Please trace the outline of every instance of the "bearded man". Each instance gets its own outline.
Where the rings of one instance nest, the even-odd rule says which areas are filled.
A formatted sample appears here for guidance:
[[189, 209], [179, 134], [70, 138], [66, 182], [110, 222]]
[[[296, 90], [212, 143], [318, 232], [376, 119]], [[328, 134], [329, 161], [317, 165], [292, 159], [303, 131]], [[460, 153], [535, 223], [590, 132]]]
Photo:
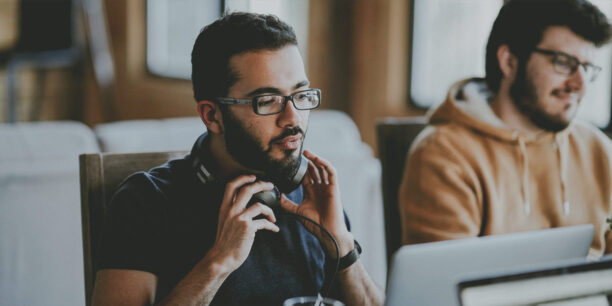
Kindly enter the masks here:
[[[192, 53], [192, 80], [198, 112], [208, 130], [195, 141], [191, 154], [145, 172], [137, 173], [126, 179], [112, 199], [102, 240], [101, 256], [94, 288], [93, 303], [102, 305], [281, 305], [287, 298], [327, 294], [350, 305], [380, 305], [385, 297], [373, 282], [359, 260], [360, 248], [349, 230], [338, 189], [337, 177], [333, 166], [313, 153], [302, 149], [310, 111], [321, 104], [321, 92], [310, 87], [293, 29], [275, 16], [246, 13], [231, 13], [205, 27], [196, 40]], [[326, 228], [329, 234], [310, 223], [302, 223], [304, 216]], [[276, 185], [281, 192], [261, 196], [261, 192], [271, 191]], [[304, 175], [303, 181], [296, 176]]]
[[611, 37], [611, 27], [603, 13], [588, 1], [578, 0], [509, 0], [501, 9], [492, 28], [486, 50], [486, 78], [463, 80], [452, 86], [444, 103], [431, 113], [428, 126], [415, 141], [410, 150], [398, 196], [402, 222], [403, 244], [410, 244], [591, 223], [596, 228], [589, 255], [595, 257], [612, 252], [612, 235], [607, 221], [612, 211], [612, 142], [595, 127], [574, 119], [578, 106], [588, 87], [601, 69], [594, 61], [596, 51]]

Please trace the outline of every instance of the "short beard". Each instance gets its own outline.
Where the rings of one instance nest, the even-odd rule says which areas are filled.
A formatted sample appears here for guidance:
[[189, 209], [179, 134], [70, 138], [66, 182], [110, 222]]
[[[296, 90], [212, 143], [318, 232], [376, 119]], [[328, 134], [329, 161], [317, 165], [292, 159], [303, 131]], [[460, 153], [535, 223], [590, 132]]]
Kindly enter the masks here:
[[525, 115], [538, 127], [544, 130], [552, 132], [558, 132], [565, 129], [569, 126], [569, 122], [556, 118], [545, 113], [537, 96], [536, 89], [532, 81], [527, 78], [525, 65], [519, 65], [519, 68], [513, 84], [511, 85], [510, 92], [511, 97], [519, 111]]
[[[276, 184], [289, 178], [297, 171], [300, 161], [300, 155], [293, 155], [295, 149], [284, 151], [285, 156], [280, 159], [274, 159], [270, 157], [271, 145], [267, 151], [254, 135], [250, 133], [234, 115], [225, 107], [221, 107], [221, 112], [223, 117], [224, 129], [224, 138], [228, 152], [233, 159], [248, 169], [259, 171], [265, 173], [265, 178]], [[302, 152], [305, 134], [299, 126], [285, 129], [281, 135], [271, 140], [273, 142], [282, 138], [300, 133], [302, 134], [302, 142], [298, 152]]]

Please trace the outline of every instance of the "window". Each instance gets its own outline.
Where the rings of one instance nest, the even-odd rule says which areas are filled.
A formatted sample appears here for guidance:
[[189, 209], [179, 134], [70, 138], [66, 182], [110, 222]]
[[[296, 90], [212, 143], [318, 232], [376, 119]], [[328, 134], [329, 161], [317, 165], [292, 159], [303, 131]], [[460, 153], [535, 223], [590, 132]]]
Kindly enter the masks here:
[[147, 67], [151, 73], [166, 77], [186, 79], [191, 79], [191, 51], [196, 38], [202, 28], [220, 17], [223, 11], [246, 11], [260, 13], [270, 13], [276, 15], [294, 28], [298, 39], [303, 57], [306, 58], [306, 44], [308, 24], [308, 1], [258, 0], [209, 0], [205, 1], [199, 0], [147, 0], [147, 7], [146, 34], [147, 38], [146, 59]]
[[151, 73], [168, 77], [190, 79], [191, 75], [191, 52], [195, 39], [203, 27], [220, 17], [222, 12], [221, 1], [183, 0], [179, 1], [165, 0], [147, 0], [147, 15], [146, 26], [147, 46], [146, 51], [147, 67]]
[[443, 101], [450, 86], [455, 82], [464, 78], [484, 75], [485, 49], [491, 26], [503, 2], [502, 0], [414, 0], [413, 15], [413, 41], [412, 46], [411, 89], [412, 101], [421, 107], [430, 107]]
[[[411, 83], [410, 85], [411, 99], [417, 106], [427, 108], [437, 105], [445, 99], [448, 89], [454, 82], [466, 78], [485, 75], [485, 53], [487, 40], [493, 23], [504, 0], [413, 0], [413, 21]], [[606, 127], [610, 124], [612, 71], [612, 52], [610, 46], [605, 46], [594, 63], [604, 68], [597, 80], [590, 85], [578, 111], [578, 117], [589, 121], [602, 128]], [[607, 16], [612, 17], [612, 0], [592, 0]]]
[[[578, 110], [577, 117], [587, 120], [601, 128], [611, 127], [610, 122], [612, 95], [612, 47], [608, 43], [598, 54], [594, 61], [595, 64], [603, 68], [597, 80], [590, 84]], [[608, 18], [612, 17], [612, 1], [606, 0], [591, 0], [591, 2], [600, 8]]]
[[272, 14], [277, 16], [282, 20], [293, 27], [297, 37], [300, 51], [305, 63], [307, 58], [306, 48], [307, 44], [308, 33], [309, 1], [300, 0], [298, 1], [293, 0], [289, 1], [285, 0], [225, 0], [226, 8], [230, 11], [244, 11], [258, 13]]

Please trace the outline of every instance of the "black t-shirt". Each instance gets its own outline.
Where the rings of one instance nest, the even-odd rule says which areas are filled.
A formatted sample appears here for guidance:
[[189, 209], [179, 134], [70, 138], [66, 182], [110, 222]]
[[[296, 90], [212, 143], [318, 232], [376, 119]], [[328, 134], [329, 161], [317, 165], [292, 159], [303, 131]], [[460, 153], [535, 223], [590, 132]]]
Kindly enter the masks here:
[[[174, 160], [146, 172], [134, 173], [123, 182], [114, 196], [107, 212], [105, 226], [101, 241], [98, 269], [125, 269], [146, 271], [155, 274], [158, 278], [156, 301], [163, 299], [206, 253], [212, 246], [216, 237], [219, 209], [225, 186], [224, 182], [213, 181], [205, 184], [198, 179], [192, 165], [194, 152], [181, 159]], [[331, 261], [326, 264], [326, 257], [317, 238], [307, 231], [297, 219], [278, 210], [274, 212], [281, 232], [276, 233], [265, 230], [258, 230], [250, 253], [245, 262], [226, 279], [213, 299], [212, 305], [280, 305], [285, 299], [297, 296], [316, 295], [333, 272]], [[303, 196], [301, 186], [287, 196], [293, 201], [300, 204]]]

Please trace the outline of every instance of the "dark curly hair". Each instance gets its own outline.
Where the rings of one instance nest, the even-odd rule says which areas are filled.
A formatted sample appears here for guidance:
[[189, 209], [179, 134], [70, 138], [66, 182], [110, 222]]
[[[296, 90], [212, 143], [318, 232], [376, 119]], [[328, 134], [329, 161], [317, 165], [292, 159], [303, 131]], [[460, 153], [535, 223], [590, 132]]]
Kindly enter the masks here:
[[611, 26], [606, 17], [597, 7], [585, 0], [508, 0], [501, 9], [493, 25], [489, 38], [486, 50], [486, 82], [491, 91], [495, 92], [499, 90], [502, 75], [496, 54], [499, 46], [506, 44], [510, 50], [517, 58], [520, 65], [525, 65], [533, 49], [540, 43], [544, 31], [550, 26], [566, 26], [579, 36], [593, 43], [598, 47], [608, 42], [612, 34]]
[[277, 17], [272, 15], [238, 12], [227, 13], [221, 18], [203, 28], [196, 40], [191, 54], [192, 70], [192, 83], [196, 102], [208, 100], [227, 95], [229, 89], [237, 80], [237, 76], [229, 66], [229, 61], [232, 56], [248, 51], [267, 50], [276, 50], [288, 45], [297, 45], [297, 40], [292, 27], [282, 21]]

